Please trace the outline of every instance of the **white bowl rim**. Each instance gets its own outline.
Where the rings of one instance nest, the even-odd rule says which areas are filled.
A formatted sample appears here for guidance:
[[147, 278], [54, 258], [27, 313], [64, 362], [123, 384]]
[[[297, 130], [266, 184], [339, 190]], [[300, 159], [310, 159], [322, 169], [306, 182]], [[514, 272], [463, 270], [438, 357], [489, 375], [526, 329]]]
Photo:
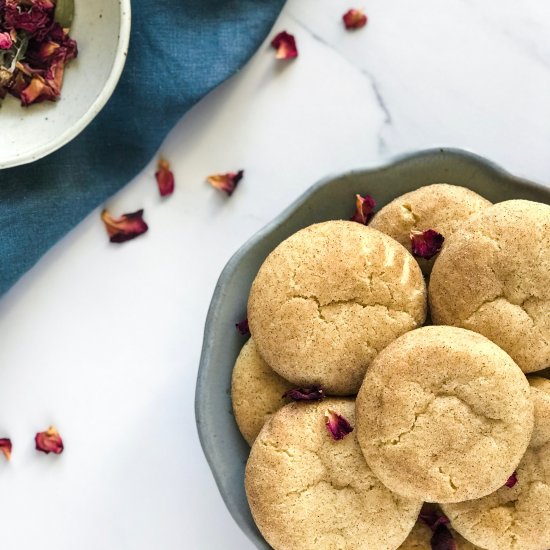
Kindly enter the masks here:
[[105, 85], [88, 110], [76, 123], [60, 134], [57, 138], [26, 153], [8, 160], [0, 161], [0, 169], [8, 168], [30, 163], [40, 159], [54, 152], [75, 138], [88, 126], [104, 107], [114, 91], [120, 79], [126, 61], [130, 37], [131, 23], [131, 0], [119, 0], [121, 22], [119, 32], [119, 38], [111, 71]]

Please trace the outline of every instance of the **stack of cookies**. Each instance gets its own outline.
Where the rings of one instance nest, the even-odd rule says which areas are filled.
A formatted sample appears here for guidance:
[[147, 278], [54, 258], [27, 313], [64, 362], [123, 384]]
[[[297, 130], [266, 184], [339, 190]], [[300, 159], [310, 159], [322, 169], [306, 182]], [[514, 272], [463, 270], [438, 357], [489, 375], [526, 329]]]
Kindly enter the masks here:
[[[254, 520], [268, 543], [276, 550], [336, 549], [395, 550], [429, 549], [546, 550], [550, 549], [550, 380], [526, 375], [550, 367], [550, 206], [518, 199], [493, 205], [467, 188], [437, 183], [399, 197], [376, 214], [368, 226], [354, 221], [331, 221], [307, 227], [282, 242], [265, 260], [252, 286], [248, 304], [248, 320], [251, 336], [237, 359], [232, 378], [233, 409], [238, 426], [252, 449], [246, 467], [246, 492]], [[445, 243], [437, 256], [415, 257], [414, 236], [429, 231]]]

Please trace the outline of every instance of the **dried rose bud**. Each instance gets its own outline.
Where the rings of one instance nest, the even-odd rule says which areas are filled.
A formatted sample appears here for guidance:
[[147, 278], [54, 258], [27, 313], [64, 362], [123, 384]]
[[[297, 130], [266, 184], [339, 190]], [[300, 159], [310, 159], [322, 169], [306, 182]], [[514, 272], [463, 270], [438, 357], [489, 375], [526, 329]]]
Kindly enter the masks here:
[[457, 545], [449, 528], [445, 525], [441, 524], [435, 530], [430, 541], [432, 550], [457, 550]]
[[354, 215], [352, 216], [351, 221], [353, 221], [366, 225], [368, 224], [374, 215], [374, 210], [376, 203], [374, 199], [369, 195], [363, 197], [357, 193], [356, 198], [356, 210]]
[[353, 431], [353, 428], [345, 418], [329, 408], [325, 413], [325, 422], [327, 429], [335, 441], [336, 440], [340, 440]]
[[120, 218], [115, 219], [109, 214], [107, 210], [103, 210], [101, 217], [105, 225], [108, 234], [112, 243], [121, 243], [135, 238], [148, 231], [148, 227], [143, 218], [143, 208], [133, 213], [124, 214]]
[[167, 196], [172, 194], [174, 190], [175, 184], [175, 180], [173, 172], [170, 169], [170, 164], [165, 159], [161, 158], [158, 163], [158, 168], [155, 174], [159, 190], [161, 196]]
[[285, 60], [296, 58], [298, 56], [298, 52], [296, 44], [295, 37], [285, 31], [281, 31], [272, 41], [271, 46], [278, 51], [276, 51], [276, 59], [280, 59]]
[[362, 10], [356, 9], [351, 9], [343, 15], [343, 19], [346, 29], [357, 29], [361, 28], [365, 26], [367, 22], [367, 17]]
[[1, 438], [0, 441], [0, 450], [8, 461], [11, 459], [12, 448], [12, 444], [11, 439], [7, 438]]
[[517, 484], [518, 480], [517, 472], [514, 472], [508, 479], [505, 484], [506, 487], [511, 488], [515, 486]]
[[63, 442], [61, 437], [57, 430], [52, 426], [46, 431], [37, 433], [35, 437], [35, 444], [36, 450], [49, 454], [49, 453], [60, 454], [63, 452], [64, 448]]
[[285, 392], [282, 396], [284, 398], [289, 398], [295, 401], [319, 401], [325, 398], [325, 395], [323, 389], [317, 386], [313, 386], [310, 388], [299, 388], [291, 389]]
[[412, 249], [412, 254], [416, 257], [424, 258], [428, 260], [440, 252], [445, 239], [441, 234], [431, 229], [423, 231], [411, 231], [410, 237]]
[[12, 47], [13, 43], [13, 41], [10, 33], [8, 32], [0, 32], [0, 50], [8, 50]]
[[249, 327], [248, 318], [246, 318], [236, 323], [236, 327], [240, 334], [244, 336], [249, 335], [250, 333]]
[[224, 174], [211, 175], [206, 180], [215, 188], [225, 192], [230, 197], [243, 177], [245, 171], [241, 170], [237, 172], [231, 172]]

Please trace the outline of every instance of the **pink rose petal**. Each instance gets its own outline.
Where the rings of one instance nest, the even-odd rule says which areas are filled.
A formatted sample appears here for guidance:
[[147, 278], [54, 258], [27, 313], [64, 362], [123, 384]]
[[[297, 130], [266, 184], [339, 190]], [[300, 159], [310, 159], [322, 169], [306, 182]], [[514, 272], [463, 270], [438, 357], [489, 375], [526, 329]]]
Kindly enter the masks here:
[[11, 439], [7, 438], [1, 438], [0, 441], [0, 450], [8, 461], [11, 459], [12, 448], [12, 444]]
[[35, 437], [35, 444], [36, 450], [49, 454], [49, 453], [60, 454], [63, 452], [64, 448], [63, 442], [61, 437], [57, 430], [52, 426], [46, 431], [37, 433]]
[[12, 47], [13, 43], [13, 41], [10, 33], [8, 32], [0, 32], [0, 50], [8, 50]]
[[224, 192], [229, 196], [231, 196], [235, 190], [238, 184], [244, 176], [244, 172], [245, 171], [241, 170], [237, 172], [228, 172], [230, 173], [212, 175], [207, 178], [207, 181], [214, 187]]
[[173, 172], [170, 169], [170, 164], [165, 159], [161, 158], [158, 163], [157, 171], [155, 175], [157, 182], [159, 190], [161, 196], [167, 196], [172, 194], [174, 190], [175, 186], [175, 180]]

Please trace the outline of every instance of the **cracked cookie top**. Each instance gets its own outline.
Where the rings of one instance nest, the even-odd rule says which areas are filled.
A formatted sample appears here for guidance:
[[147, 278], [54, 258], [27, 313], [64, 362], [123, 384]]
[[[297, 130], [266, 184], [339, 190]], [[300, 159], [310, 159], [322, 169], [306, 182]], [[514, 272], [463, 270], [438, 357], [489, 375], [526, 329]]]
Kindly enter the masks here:
[[276, 550], [335, 550], [394, 550], [404, 541], [414, 524], [421, 507], [421, 501], [399, 496], [389, 490], [376, 478], [367, 465], [360, 450], [354, 431], [341, 440], [335, 441], [325, 427], [325, 410], [330, 409], [345, 417], [351, 424], [355, 426], [354, 401], [346, 399], [329, 398], [322, 402], [292, 403], [279, 410], [265, 425], [253, 445], [246, 469], [245, 488], [254, 520], [267, 541]]
[[[471, 190], [460, 186], [439, 183], [425, 186], [396, 198], [380, 210], [368, 225], [390, 236], [399, 242], [411, 253], [411, 244], [410, 237], [411, 231], [424, 231], [428, 229], [432, 229], [443, 235], [446, 239], [468, 218], [473, 214], [489, 207], [492, 203]], [[435, 259], [426, 260], [421, 258], [416, 258], [424, 273], [429, 274], [432, 268]]]
[[481, 335], [456, 327], [429, 326], [405, 334], [380, 353], [367, 372], [356, 402], [358, 439], [369, 466], [387, 487], [401, 494], [429, 502], [458, 502], [487, 495], [503, 485], [519, 463], [528, 445], [533, 429], [533, 407], [526, 378], [519, 368], [503, 350]]
[[517, 469], [517, 483], [511, 488], [504, 486], [492, 494], [483, 498], [462, 503], [445, 505], [444, 510], [455, 528], [471, 541], [489, 550], [545, 550], [550, 547], [550, 381], [542, 378], [530, 379], [532, 397], [535, 408], [535, 427], [529, 447]]
[[432, 318], [435, 323], [463, 327], [483, 334], [509, 353], [524, 372], [534, 372], [550, 366], [550, 205], [522, 200], [513, 200], [497, 204], [473, 216], [461, 226], [461, 230], [450, 237], [445, 243], [432, 271], [429, 289]]
[[252, 338], [251, 337], [243, 347], [236, 361], [232, 375], [231, 396], [234, 414], [238, 427], [246, 441], [251, 445], [269, 417], [286, 403], [282, 396], [287, 391], [294, 387], [291, 383], [282, 378], [269, 367], [259, 354]]
[[367, 367], [381, 349], [402, 334], [423, 324], [426, 314], [426, 291], [422, 274], [414, 258], [398, 243], [386, 235], [355, 222], [331, 221], [310, 226], [296, 233], [280, 244], [265, 260], [252, 286], [248, 304], [248, 316], [251, 333], [262, 356], [275, 371], [298, 386], [321, 385], [328, 394], [349, 395], [357, 393]]

